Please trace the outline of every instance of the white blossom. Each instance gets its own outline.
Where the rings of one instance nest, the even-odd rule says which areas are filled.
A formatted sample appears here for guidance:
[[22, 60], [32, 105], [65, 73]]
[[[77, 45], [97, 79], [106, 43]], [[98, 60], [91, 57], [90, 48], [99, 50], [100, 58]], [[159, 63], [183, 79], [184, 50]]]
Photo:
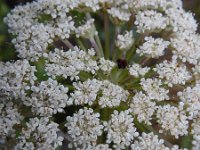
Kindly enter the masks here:
[[68, 0], [68, 4], [71, 9], [76, 9], [80, 11], [92, 11], [94, 12], [100, 9], [99, 2], [99, 0], [89, 0], [91, 1], [85, 0], [75, 0], [77, 1], [72, 0]]
[[102, 96], [100, 97], [98, 102], [99, 104], [102, 108], [107, 107], [112, 107], [119, 106], [122, 101], [124, 101], [124, 103], [127, 99], [129, 94], [128, 91], [125, 90], [121, 87], [112, 83], [107, 80], [106, 80], [102, 82], [101, 91], [102, 89]]
[[157, 12], [153, 10], [147, 10], [145, 11], [139, 11], [136, 16], [136, 19], [135, 24], [137, 27], [137, 32], [142, 33], [149, 31], [162, 30], [166, 28], [168, 26], [169, 22], [169, 18], [168, 18], [164, 16], [160, 13]]
[[170, 8], [175, 8], [173, 9], [181, 8], [182, 6], [182, 1], [180, 0], [175, 0], [177, 1], [171, 0], [145, 0], [141, 1], [139, 0], [135, 0], [134, 3], [134, 8], [138, 10], [149, 9], [147, 8], [152, 9], [157, 9], [155, 10], [160, 9], [166, 11]]
[[173, 57], [171, 62], [166, 60], [159, 64], [158, 64], [154, 70], [159, 74], [159, 78], [167, 80], [165, 82], [170, 86], [174, 85], [175, 84], [182, 84], [184, 85], [187, 81], [191, 79], [191, 74], [188, 70], [186, 66], [183, 64], [179, 64], [178, 60], [177, 62], [177, 57]]
[[95, 79], [91, 80], [90, 79], [82, 83], [80, 82], [76, 83], [76, 81], [73, 85], [75, 89], [75, 91], [74, 92], [69, 95], [71, 95], [70, 100], [71, 102], [72, 100], [75, 104], [76, 105], [80, 105], [87, 104], [91, 105], [96, 101], [97, 97], [99, 91], [101, 86], [102, 86], [102, 82]]
[[29, 89], [31, 84], [34, 84], [35, 80], [37, 79], [35, 75], [33, 74], [37, 71], [36, 70], [35, 66], [31, 66], [27, 60], [19, 60], [13, 63], [11, 62], [8, 62], [4, 63], [0, 62], [0, 90], [2, 90], [11, 94], [16, 98], [20, 97], [23, 100], [26, 94], [26, 89]]
[[93, 49], [89, 49], [88, 52], [81, 50], [77, 47], [73, 47], [75, 48], [66, 52], [62, 50], [57, 49], [56, 48], [54, 52], [49, 53], [48, 57], [49, 61], [49, 62], [46, 63], [45, 70], [46, 70], [48, 75], [53, 77], [54, 78], [57, 76], [61, 76], [65, 78], [71, 77], [70, 78], [72, 81], [75, 77], [75, 79], [79, 79], [78, 74], [82, 71], [92, 72], [94, 74], [96, 70], [98, 70], [97, 62], [92, 58], [95, 54], [94, 50]]
[[107, 60], [102, 57], [101, 59], [100, 57], [99, 64], [99, 69], [103, 71], [105, 73], [109, 74], [114, 66], [116, 65], [113, 61]]
[[150, 71], [150, 68], [148, 67], [143, 67], [143, 69], [140, 65], [140, 64], [135, 63], [129, 67], [129, 71], [130, 75], [132, 75], [136, 77], [143, 76]]
[[128, 11], [126, 11], [117, 7], [112, 7], [112, 8], [108, 10], [108, 12], [112, 17], [113, 18], [117, 18], [117, 20], [125, 22], [129, 21], [129, 19], [131, 15], [132, 14]]
[[171, 45], [176, 49], [172, 52], [175, 54], [184, 62], [188, 61], [189, 63], [193, 64], [197, 64], [198, 61], [200, 57], [200, 45], [199, 41], [200, 39], [200, 35], [196, 34], [193, 33], [189, 34], [186, 32], [182, 32], [175, 34], [171, 40]]
[[[23, 30], [27, 29], [27, 28], [31, 27], [31, 25], [36, 21], [33, 19], [37, 17], [36, 11], [40, 8], [39, 7], [35, 7], [36, 12], [35, 10], [34, 12], [32, 8], [34, 4], [30, 3], [25, 4], [27, 5], [20, 5], [11, 10], [11, 12], [4, 18], [4, 22], [6, 22], [9, 27], [9, 32], [15, 34], [17, 34]], [[37, 6], [36, 4], [35, 6]]]
[[50, 78], [46, 81], [42, 81], [38, 86], [36, 85], [31, 86], [31, 89], [30, 89], [32, 92], [30, 96], [31, 97], [26, 97], [25, 101], [24, 99], [24, 103], [26, 106], [30, 106], [32, 107], [32, 111], [43, 116], [47, 116], [55, 114], [58, 112], [63, 112], [63, 108], [67, 105], [71, 105], [72, 103], [68, 98], [67, 91], [68, 93], [68, 88], [63, 86], [63, 85], [58, 84], [58, 82], [57, 81]]
[[62, 145], [63, 137], [57, 135], [58, 130], [59, 132], [58, 126], [59, 125], [49, 120], [49, 118], [42, 117], [40, 119], [36, 117], [37, 118], [32, 118], [26, 123], [26, 127], [23, 128], [18, 139], [19, 142], [17, 144], [15, 148], [18, 149], [28, 149], [33, 150], [35, 149], [42, 150], [46, 149], [53, 150], [59, 146], [60, 145]]
[[55, 34], [57, 36], [64, 40], [64, 39], [68, 39], [70, 37], [71, 31], [72, 33], [75, 29], [74, 22], [71, 16], [66, 16], [65, 18], [61, 17], [63, 18], [58, 18], [56, 23]]
[[95, 29], [94, 26], [94, 19], [91, 19], [87, 20], [85, 24], [82, 25], [77, 27], [75, 31], [76, 35], [76, 37], [81, 37], [90, 39], [93, 38], [94, 35], [97, 34]]
[[141, 55], [145, 55], [149, 57], [156, 58], [157, 58], [164, 55], [166, 48], [169, 46], [170, 42], [166, 41], [162, 40], [164, 39], [158, 38], [154, 39], [153, 37], [145, 37], [145, 41], [139, 48], [136, 52], [140, 54]]
[[193, 68], [192, 66], [192, 72], [197, 82], [200, 80], [200, 63], [196, 64]]
[[108, 144], [98, 144], [100, 145], [93, 146], [89, 146], [84, 150], [112, 150], [111, 147], [110, 149]]
[[193, 87], [188, 87], [181, 92], [177, 92], [179, 93], [177, 94], [179, 97], [181, 101], [185, 107], [186, 110], [189, 114], [188, 118], [189, 117], [191, 119], [195, 118], [199, 113], [200, 111], [200, 94], [199, 89], [200, 91], [200, 85], [198, 84], [197, 84]]
[[[4, 22], [8, 25], [9, 31], [14, 37], [12, 41], [17, 53], [16, 60], [4, 62], [0, 62], [0, 149], [51, 150], [62, 148], [82, 150], [109, 150], [113, 149], [154, 150], [181, 150], [181, 141], [183, 136], [192, 141], [191, 150], [200, 150], [199, 118], [200, 108], [200, 37], [197, 33], [198, 24], [192, 13], [184, 11], [182, 0], [37, 0], [16, 7], [4, 18]], [[169, 137], [175, 136], [176, 140], [172, 139], [167, 141]]]
[[193, 134], [193, 139], [192, 143], [194, 147], [191, 149], [196, 150], [198, 150], [200, 147], [200, 120], [198, 117], [196, 120], [195, 118], [192, 124], [192, 129], [191, 133]]
[[102, 133], [103, 125], [100, 124], [100, 118], [99, 120], [100, 114], [98, 113], [94, 113], [94, 111], [90, 108], [86, 108], [82, 109], [78, 109], [80, 110], [76, 113], [74, 113], [72, 117], [68, 116], [67, 119], [67, 123], [64, 125], [67, 127], [69, 136], [70, 136], [71, 140], [72, 143], [68, 146], [70, 147], [74, 146], [78, 148], [80, 148], [79, 147], [84, 149], [85, 148], [89, 145], [95, 145], [97, 141], [98, 135], [99, 137]]
[[188, 130], [189, 124], [188, 119], [185, 113], [182, 109], [183, 109], [182, 107], [178, 107], [178, 108], [174, 106], [170, 106], [169, 104], [164, 106], [159, 106], [156, 113], [158, 123], [160, 124], [162, 129], [160, 129], [160, 131], [161, 133], [165, 131], [170, 131], [171, 135], [174, 135], [176, 139], [177, 138], [180, 136], [187, 135], [188, 133], [187, 128]]
[[91, 105], [97, 100], [98, 100], [98, 103], [102, 108], [107, 107], [112, 107], [119, 106], [122, 101], [126, 101], [128, 97], [128, 92], [124, 90], [124, 89], [117, 85], [113, 84], [110, 82], [106, 80], [105, 81], [95, 80], [97, 79], [90, 80], [90, 79], [82, 83], [74, 83], [75, 90], [74, 93], [71, 93], [71, 97], [69, 101], [74, 101], [75, 104], [78, 105], [88, 104]]
[[130, 49], [134, 42], [135, 41], [133, 37], [133, 31], [126, 31], [125, 34], [120, 35], [122, 34], [117, 35], [116, 46], [121, 50], [126, 50]]
[[155, 133], [151, 132], [147, 134], [148, 133], [143, 132], [142, 134], [143, 135], [137, 138], [139, 139], [135, 141], [134, 144], [131, 145], [131, 149], [134, 150], [148, 150], [146, 149], [151, 150], [169, 150], [169, 148], [165, 147], [164, 142], [164, 140], [163, 139], [159, 139], [158, 136], [159, 135], [155, 135], [153, 134]]
[[30, 59], [32, 61], [38, 60], [41, 57], [46, 53], [47, 53], [47, 48], [49, 44], [53, 42], [52, 38], [54, 38], [54, 28], [50, 25], [37, 24], [32, 26], [31, 27], [23, 32], [20, 32], [16, 38], [12, 40], [12, 42], [15, 46], [16, 49], [19, 54], [19, 57], [24, 58]]
[[23, 118], [22, 114], [21, 116], [18, 110], [16, 105], [14, 105], [12, 101], [3, 99], [1, 99], [0, 108], [0, 125], [1, 123], [0, 130], [0, 136], [1, 134], [0, 138], [4, 137], [8, 136], [14, 132], [16, 130], [12, 127], [15, 125], [20, 124], [23, 119]]
[[169, 95], [168, 97], [169, 90], [166, 89], [161, 86], [163, 85], [161, 80], [157, 79], [153, 79], [149, 78], [147, 79], [142, 78], [140, 83], [142, 87], [142, 88], [146, 93], [150, 99], [153, 99], [158, 101], [169, 100]]
[[166, 13], [169, 18], [170, 24], [175, 32], [179, 32], [180, 33], [185, 32], [194, 33], [197, 29], [198, 26], [196, 20], [195, 21], [194, 16], [191, 12], [187, 12], [182, 9], [183, 8], [177, 9], [171, 8], [166, 10]]
[[132, 99], [130, 106], [131, 110], [132, 113], [137, 116], [137, 118], [139, 122], [143, 122], [149, 125], [151, 125], [151, 122], [150, 122], [154, 113], [156, 109], [156, 103], [151, 100], [148, 96], [141, 92], [137, 92], [139, 93], [136, 93]]
[[128, 114], [130, 113], [129, 110], [119, 112], [115, 110], [113, 114], [112, 113], [111, 118], [108, 122], [104, 122], [105, 129], [107, 132], [107, 138], [106, 143], [108, 143], [108, 144], [112, 142], [114, 143], [114, 146], [113, 146], [116, 150], [125, 149], [125, 147], [130, 145], [132, 140], [134, 140], [134, 138], [138, 136], [138, 132], [137, 132], [133, 122], [134, 118], [130, 115]]

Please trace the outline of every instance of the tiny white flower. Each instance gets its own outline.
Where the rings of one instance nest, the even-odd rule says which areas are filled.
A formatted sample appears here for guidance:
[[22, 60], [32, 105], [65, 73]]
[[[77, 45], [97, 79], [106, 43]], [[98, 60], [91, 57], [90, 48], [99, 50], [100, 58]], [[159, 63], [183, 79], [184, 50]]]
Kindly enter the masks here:
[[126, 31], [124, 35], [120, 35], [120, 34], [117, 36], [116, 45], [120, 50], [129, 50], [133, 44], [135, 40], [134, 41], [133, 35], [133, 31]]
[[139, 93], [136, 93], [132, 99], [130, 106], [131, 110], [132, 113], [137, 116], [137, 118], [139, 122], [143, 122], [149, 125], [151, 125], [151, 123], [152, 117], [156, 109], [156, 103], [151, 100], [148, 96], [141, 92], [137, 92]]
[[114, 145], [113, 147], [118, 150], [123, 149], [127, 146], [130, 146], [131, 142], [140, 134], [136, 131], [136, 129], [133, 122], [134, 118], [128, 113], [130, 113], [129, 110], [119, 112], [115, 110], [113, 114], [112, 113], [111, 118], [108, 122], [104, 122], [105, 129], [107, 132], [107, 139], [106, 141], [108, 144], [112, 142], [114, 143]]
[[141, 83], [140, 83], [143, 89], [146, 93], [150, 99], [153, 99], [158, 101], [169, 100], [169, 95], [168, 97], [169, 90], [165, 89], [166, 88], [160, 87], [163, 85], [161, 80], [157, 79], [150, 79], [152, 78], [146, 79], [142, 78], [141, 81]]
[[82, 109], [78, 109], [80, 110], [71, 117], [69, 115], [67, 118], [67, 123], [64, 125], [67, 127], [68, 131], [68, 135], [70, 136], [72, 144], [75, 147], [81, 147], [85, 148], [89, 145], [95, 145], [97, 142], [97, 137], [101, 135], [102, 133], [103, 125], [100, 124], [100, 118], [99, 120], [100, 114], [98, 113], [94, 113], [93, 109], [89, 108], [90, 109], [86, 108]]
[[157, 110], [156, 114], [158, 121], [158, 122], [161, 126], [160, 132], [168, 131], [169, 130], [171, 134], [175, 136], [175, 138], [178, 138], [180, 136], [186, 135], [188, 134], [188, 130], [189, 124], [188, 118], [185, 113], [182, 109], [184, 108], [180, 107], [176, 108], [178, 107], [170, 106], [169, 104], [164, 106], [159, 106]]
[[135, 63], [129, 67], [129, 71], [130, 75], [132, 75], [136, 77], [143, 76], [147, 73], [149, 72], [150, 68], [148, 67], [144, 67], [142, 68], [140, 64]]
[[147, 10], [145, 11], [139, 11], [136, 16], [136, 19], [135, 24], [137, 27], [137, 32], [142, 33], [149, 31], [161, 30], [166, 28], [169, 24], [169, 18], [156, 11], [152, 10]]
[[153, 135], [155, 134], [152, 132], [148, 133], [148, 134], [144, 132], [143, 132], [141, 137], [137, 138], [139, 139], [133, 142], [135, 143], [131, 145], [131, 149], [134, 150], [147, 150], [145, 149], [152, 150], [169, 150], [168, 146], [167, 148], [166, 146], [165, 148], [164, 141], [163, 139], [159, 139], [157, 135]]
[[38, 149], [47, 149], [52, 150], [62, 144], [63, 138], [63, 137], [57, 135], [58, 130], [59, 132], [58, 126], [59, 125], [55, 123], [50, 121], [49, 118], [44, 117], [40, 118], [40, 119], [36, 117], [37, 118], [32, 118], [26, 123], [26, 127], [22, 129], [22, 133], [21, 131], [19, 138], [18, 136], [18, 141], [19, 141], [15, 147], [17, 149], [30, 149], [32, 150], [37, 148]]
[[162, 40], [164, 39], [158, 38], [154, 39], [153, 37], [145, 37], [145, 43], [136, 50], [138, 51], [135, 51], [141, 55], [145, 55], [153, 58], [157, 58], [164, 55], [166, 49], [170, 43], [170, 42]]
[[165, 79], [167, 84], [170, 86], [174, 85], [175, 84], [183, 84], [183, 85], [189, 80], [192, 78], [191, 74], [188, 70], [186, 66], [183, 64], [179, 64], [179, 63], [176, 56], [172, 58], [172, 62], [168, 61], [164, 61], [163, 63], [158, 64], [154, 70], [159, 74], [159, 78], [164, 79]]

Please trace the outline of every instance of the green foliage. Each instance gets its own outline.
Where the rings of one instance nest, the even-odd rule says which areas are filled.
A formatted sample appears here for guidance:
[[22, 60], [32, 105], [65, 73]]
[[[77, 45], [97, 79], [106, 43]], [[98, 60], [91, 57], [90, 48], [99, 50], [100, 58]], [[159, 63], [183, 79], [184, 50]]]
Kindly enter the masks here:
[[9, 35], [7, 30], [8, 30], [6, 25], [3, 21], [3, 19], [9, 11], [9, 7], [6, 5], [5, 1], [1, 0], [0, 1], [0, 59], [1, 61], [5, 61], [13, 59], [16, 59], [16, 54], [13, 46], [10, 42], [11, 38], [11, 35]]

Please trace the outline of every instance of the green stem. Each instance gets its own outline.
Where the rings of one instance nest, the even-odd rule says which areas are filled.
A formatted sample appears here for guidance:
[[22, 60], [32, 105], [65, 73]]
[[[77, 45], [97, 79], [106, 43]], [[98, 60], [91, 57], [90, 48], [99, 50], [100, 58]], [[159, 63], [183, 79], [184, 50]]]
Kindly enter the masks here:
[[141, 123], [140, 124], [136, 118], [134, 120], [135, 127], [141, 132], [148, 132], [148, 131]]
[[116, 84], [118, 84], [119, 81], [118, 80], [120, 76], [123, 72], [123, 70], [122, 69], [119, 69], [115, 70], [115, 71], [111, 73], [110, 77], [112, 82]]
[[[116, 59], [117, 55], [117, 54], [119, 50], [117, 48], [116, 49], [114, 45], [112, 49], [112, 55], [113, 53], [112, 57], [112, 60], [116, 60], [117, 58]], [[116, 25], [115, 32], [114, 40], [117, 39], [117, 36], [120, 32], [120, 28], [121, 27], [117, 26]], [[115, 42], [116, 41], [113, 41], [113, 45]]]
[[98, 45], [97, 44], [95, 40], [93, 39], [95, 38], [90, 38], [89, 40], [96, 52], [99, 57], [101, 57], [101, 56]]
[[101, 42], [99, 36], [95, 34], [95, 37], [94, 37], [96, 41], [99, 48], [99, 53], [101, 57], [104, 57], [104, 54]]
[[74, 47], [71, 43], [71, 42], [66, 39], [61, 41], [68, 47], [68, 48], [73, 50], [74, 48]]
[[108, 118], [107, 119], [109, 112], [108, 114], [108, 109], [104, 108], [106, 109], [101, 109], [101, 114], [102, 120], [106, 121]]
[[91, 78], [91, 75], [89, 73], [85, 72], [81, 72], [80, 71], [79, 76], [81, 80], [81, 81], [85, 81], [90, 78]]
[[118, 54], [116, 59], [123, 59], [123, 51], [117, 48], [116, 51], [117, 49], [117, 54]]
[[131, 30], [132, 26], [133, 27], [135, 16], [135, 14], [133, 13], [130, 18], [130, 20], [129, 20], [127, 29], [130, 30]]
[[141, 63], [141, 65], [146, 65], [151, 58], [149, 57], [147, 57], [143, 59]]
[[80, 40], [82, 39], [76, 39], [76, 41], [82, 50], [87, 50], [82, 41]]
[[130, 80], [134, 80], [135, 82], [139, 81], [137, 79], [132, 77], [133, 76], [129, 76], [126, 78], [124, 78], [120, 80], [120, 83], [125, 84], [126, 83], [130, 83], [129, 79]]
[[136, 50], [136, 47], [134, 46], [126, 53], [126, 57], [127, 61], [131, 61], [131, 60], [135, 54]]
[[107, 14], [105, 11], [104, 16], [104, 26], [105, 40], [105, 58], [108, 59], [109, 59], [110, 55], [110, 40], [109, 25], [109, 19]]
[[[92, 42], [95, 42], [91, 44], [97, 43], [94, 45], [96, 46], [97, 44], [98, 48], [98, 55], [100, 58], [105, 56], [104, 55], [104, 54], [101, 42], [99, 37], [97, 33], [96, 35], [95, 33], [94, 38], [92, 38]], [[91, 19], [92, 18], [90, 14], [91, 13], [86, 13], [86, 17], [89, 19]], [[96, 31], [97, 31], [95, 26], [93, 23], [93, 26], [95, 30]]]
[[123, 70], [122, 74], [121, 72], [119, 79], [118, 77], [118, 81], [119, 83], [125, 79], [126, 79], [126, 78], [128, 75], [128, 71], [127, 70]]

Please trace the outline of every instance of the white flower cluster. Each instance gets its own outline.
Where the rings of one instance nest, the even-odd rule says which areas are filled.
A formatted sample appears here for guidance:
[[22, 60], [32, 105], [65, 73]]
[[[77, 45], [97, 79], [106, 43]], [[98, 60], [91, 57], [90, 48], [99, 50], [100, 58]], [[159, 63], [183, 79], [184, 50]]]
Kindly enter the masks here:
[[81, 50], [77, 47], [73, 47], [75, 48], [66, 52], [62, 50], [57, 49], [56, 48], [54, 52], [50, 52], [48, 56], [48, 60], [45, 66], [45, 69], [47, 73], [47, 75], [51, 76], [54, 78], [57, 76], [61, 76], [65, 78], [71, 77], [70, 78], [72, 81], [75, 77], [75, 79], [79, 79], [78, 73], [79, 75], [80, 71], [83, 71], [91, 72], [94, 74], [99, 68], [96, 61], [91, 58], [95, 55], [95, 53], [93, 49], [89, 49], [88, 52]]
[[148, 134], [144, 132], [143, 132], [141, 137], [137, 138], [139, 139], [135, 141], [134, 144], [131, 145], [131, 149], [134, 150], [148, 150], [146, 149], [151, 150], [188, 150], [186, 149], [180, 149], [179, 146], [175, 145], [173, 147], [169, 148], [165, 146], [166, 144], [164, 140], [163, 139], [159, 139], [159, 137], [152, 132], [148, 133]]
[[193, 128], [191, 132], [193, 135], [193, 142], [192, 142], [194, 146], [193, 148], [194, 150], [198, 150], [200, 147], [200, 123], [199, 119], [195, 119], [192, 125]]
[[119, 106], [122, 101], [126, 101], [128, 97], [128, 92], [119, 86], [115, 85], [112, 83], [106, 80], [104, 81], [100, 81], [95, 79], [91, 80], [90, 79], [82, 83], [81, 82], [75, 83], [73, 84], [76, 90], [73, 92], [75, 93], [71, 93], [71, 97], [69, 101], [73, 101], [75, 104], [76, 105], [81, 105], [86, 104], [93, 105], [98, 98], [98, 104], [99, 104], [101, 108], [108, 107], [112, 107]]
[[127, 146], [129, 146], [132, 140], [140, 134], [137, 132], [133, 122], [134, 118], [130, 115], [129, 116], [130, 111], [128, 110], [125, 111], [120, 111], [122, 112], [114, 111], [115, 112], [111, 115], [111, 119], [107, 122], [104, 122], [105, 129], [108, 133], [107, 134], [107, 141], [105, 142], [109, 143], [113, 142], [114, 144], [115, 145], [113, 147], [117, 150], [123, 149]]
[[117, 85], [115, 85], [107, 80], [106, 80], [102, 82], [102, 88], [101, 86], [102, 93], [102, 97], [100, 97], [99, 102], [99, 104], [102, 108], [107, 107], [112, 107], [119, 106], [122, 101], [127, 101], [129, 95], [128, 91], [124, 90], [124, 89]]
[[36, 117], [37, 118], [32, 118], [26, 123], [26, 127], [22, 129], [22, 132], [21, 132], [19, 137], [18, 138], [19, 141], [15, 148], [18, 149], [28, 149], [32, 150], [37, 149], [41, 150], [46, 149], [53, 150], [57, 147], [62, 144], [63, 138], [63, 137], [57, 135], [58, 130], [59, 132], [58, 126], [59, 125], [55, 123], [50, 121], [49, 119], [44, 117], [40, 118], [40, 119]]
[[134, 144], [131, 145], [131, 149], [134, 150], [148, 150], [146, 149], [151, 150], [169, 150], [169, 148], [165, 147], [164, 142], [164, 140], [158, 138], [158, 136], [151, 132], [152, 133], [148, 133], [148, 134], [143, 132], [141, 137], [138, 137], [138, 140], [135, 141]]
[[137, 31], [140, 33], [148, 32], [149, 31], [162, 30], [166, 28], [169, 24], [169, 19], [161, 14], [161, 13], [158, 12], [153, 10], [148, 10], [139, 12], [138, 13], [136, 16], [136, 19], [135, 24], [137, 27]]
[[98, 0], [89, 0], [91, 1], [85, 0], [75, 0], [77, 1], [71, 0], [63, 0], [63, 2], [67, 2], [69, 8], [74, 9], [74, 8], [79, 10], [80, 11], [88, 10], [90, 11], [94, 11], [94, 12], [100, 9], [99, 2]]
[[160, 9], [165, 10], [168, 8], [166, 7], [175, 8], [181, 8], [182, 6], [182, 2], [177, 0], [178, 1], [168, 0], [147, 0], [141, 1], [137, 0], [135, 1], [134, 2], [134, 7], [137, 9], [151, 8], [152, 9]]
[[199, 130], [200, 102], [200, 36], [196, 33], [198, 25], [192, 13], [183, 10], [181, 0], [37, 0], [30, 3], [15, 7], [4, 20], [8, 25], [10, 33], [14, 35], [12, 42], [16, 49], [18, 56], [15, 61], [0, 62], [0, 143], [5, 144], [7, 149], [49, 149], [55, 150], [61, 145], [63, 149], [92, 150], [128, 149], [139, 150], [178, 150], [186, 146], [180, 144], [183, 136], [194, 142], [189, 143], [193, 150], [198, 150], [200, 146]]
[[131, 14], [125, 11], [121, 11], [119, 8], [113, 7], [112, 8], [108, 10], [108, 13], [114, 18], [116, 18], [122, 21], [128, 21], [131, 15]]
[[164, 129], [166, 131], [169, 130], [172, 136], [173, 134], [177, 139], [180, 134], [180, 136], [188, 134], [188, 131], [187, 131], [189, 124], [189, 122], [185, 112], [181, 109], [183, 108], [178, 108], [173, 106], [167, 105], [163, 106], [159, 106], [157, 112], [158, 123], [159, 122], [161, 124], [162, 130], [159, 131], [162, 132], [163, 132]]
[[31, 93], [30, 97], [26, 97], [25, 101], [24, 99], [24, 103], [26, 106], [30, 106], [32, 107], [32, 111], [43, 116], [48, 116], [54, 114], [55, 114], [58, 112], [63, 112], [63, 108], [67, 105], [69, 105], [73, 102], [68, 101], [68, 97], [67, 92], [68, 92], [68, 88], [58, 84], [56, 80], [52, 80], [50, 77], [47, 81], [42, 81], [39, 86], [35, 85], [31, 86], [31, 89], [30, 89], [32, 93]]
[[171, 8], [166, 10], [167, 15], [170, 17], [170, 23], [173, 28], [173, 31], [179, 33], [195, 33], [197, 29], [198, 26], [196, 20], [195, 21], [194, 16], [191, 12], [187, 12], [180, 7], [182, 7], [181, 5], [179, 6], [180, 8], [178, 9]]
[[75, 105], [81, 105], [86, 104], [93, 105], [93, 104], [96, 100], [97, 99], [97, 95], [99, 91], [102, 84], [102, 82], [95, 79], [91, 80], [90, 79], [82, 83], [80, 82], [76, 83], [78, 82], [73, 83], [74, 89], [75, 87], [74, 93], [71, 93], [71, 98], [70, 96], [71, 101], [73, 101]]
[[143, 76], [150, 71], [150, 68], [148, 67], [141, 68], [143, 67], [139, 66], [141, 65], [136, 63], [134, 64], [129, 67], [129, 71], [130, 75], [132, 75], [136, 77]]
[[108, 144], [100, 144], [96, 146], [89, 146], [84, 150], [113, 150], [111, 149], [110, 149]]
[[[12, 43], [16, 46], [14, 47], [18, 50], [19, 56], [19, 57], [26, 58], [32, 60], [37, 60], [37, 59], [47, 53], [45, 52], [49, 44], [53, 42], [52, 38], [54, 38], [53, 29], [54, 28], [49, 25], [48, 27], [47, 25], [45, 26], [42, 24], [36, 24], [35, 26], [31, 26], [29, 30], [25, 30], [23, 33], [19, 33], [17, 38], [12, 41]], [[28, 46], [28, 50], [27, 48]]]
[[159, 38], [155, 39], [152, 37], [145, 37], [145, 42], [142, 46], [141, 45], [139, 49], [137, 49], [137, 53], [139, 53], [141, 55], [146, 55], [153, 58], [157, 58], [164, 55], [166, 49], [170, 43], [170, 42], [162, 40], [164, 39]]
[[91, 19], [87, 20], [87, 22], [83, 25], [79, 26], [75, 31], [76, 35], [76, 37], [81, 37], [90, 39], [94, 36], [95, 32], [94, 23], [94, 19]]
[[20, 115], [18, 111], [16, 106], [11, 102], [7, 102], [3, 99], [1, 99], [0, 108], [0, 125], [1, 123], [0, 132], [0, 138], [3, 138], [11, 134], [12, 135], [15, 130], [13, 128], [14, 125], [19, 124], [20, 124], [20, 123], [23, 118], [24, 117]]
[[159, 78], [164, 79], [165, 79], [165, 83], [169, 85], [169, 86], [173, 86], [175, 84], [183, 84], [183, 85], [189, 80], [192, 78], [191, 74], [187, 69], [186, 65], [179, 63], [176, 57], [173, 57], [171, 62], [166, 60], [163, 62], [155, 66], [157, 67], [154, 70], [159, 74]]
[[188, 34], [184, 32], [182, 33], [176, 33], [172, 39], [171, 37], [171, 42], [172, 46], [176, 49], [172, 52], [174, 53], [184, 62], [188, 61], [189, 63], [196, 64], [200, 58], [200, 45], [198, 41], [200, 40], [200, 35], [192, 33], [190, 34]]
[[96, 145], [97, 138], [102, 134], [103, 125], [100, 124], [100, 118], [99, 120], [100, 114], [98, 113], [94, 113], [94, 111], [90, 108], [86, 108], [82, 109], [78, 109], [80, 110], [71, 117], [69, 115], [67, 118], [67, 123], [64, 125], [67, 127], [69, 136], [70, 136], [70, 140], [71, 142], [69, 146], [70, 147], [74, 146], [78, 148], [79, 147], [81, 147], [83, 149], [87, 147], [89, 145]]
[[133, 1], [129, 0], [118, 0], [120, 1], [112, 0], [101, 0], [99, 1], [105, 2], [109, 5], [113, 6], [109, 9], [107, 9], [108, 14], [111, 16], [113, 22], [114, 21], [116, 23], [126, 22], [129, 21], [131, 14], [132, 16], [131, 10], [133, 7]]
[[197, 117], [199, 115], [200, 111], [200, 95], [199, 91], [200, 89], [200, 85], [198, 84], [193, 87], [187, 87], [184, 91], [180, 92], [178, 92], [178, 95], [185, 108], [187, 113], [189, 113], [188, 119], [189, 117], [192, 121], [192, 119]]
[[153, 100], [161, 101], [165, 100], [169, 100], [169, 95], [168, 97], [169, 90], [164, 89], [166, 88], [160, 87], [163, 85], [161, 80], [157, 79], [150, 79], [152, 78], [146, 79], [142, 78], [141, 81], [141, 83], [140, 83], [142, 87], [142, 88], [146, 93], [149, 98]]
[[6, 92], [9, 92], [10, 95], [11, 93], [14, 97], [23, 99], [25, 96], [26, 95], [25, 90], [30, 88], [30, 85], [33, 84], [36, 79], [35, 74], [36, 70], [35, 66], [31, 66], [27, 60], [22, 60], [24, 61], [19, 60], [13, 63], [12, 62], [0, 63], [0, 90], [2, 90]]
[[120, 34], [117, 36], [116, 45], [120, 50], [126, 50], [130, 49], [134, 42], [133, 33], [132, 31], [126, 31], [124, 35], [120, 35]]
[[100, 70], [101, 70], [105, 73], [109, 74], [116, 64], [113, 62], [109, 60], [103, 59], [105, 58], [100, 58], [99, 62], [99, 66]]
[[148, 96], [141, 92], [135, 94], [130, 105], [132, 113], [135, 115], [137, 115], [137, 118], [139, 122], [145, 122], [147, 124], [151, 125], [151, 124], [150, 120], [152, 119], [152, 115], [154, 114], [156, 107], [156, 103], [152, 101], [151, 100]]

